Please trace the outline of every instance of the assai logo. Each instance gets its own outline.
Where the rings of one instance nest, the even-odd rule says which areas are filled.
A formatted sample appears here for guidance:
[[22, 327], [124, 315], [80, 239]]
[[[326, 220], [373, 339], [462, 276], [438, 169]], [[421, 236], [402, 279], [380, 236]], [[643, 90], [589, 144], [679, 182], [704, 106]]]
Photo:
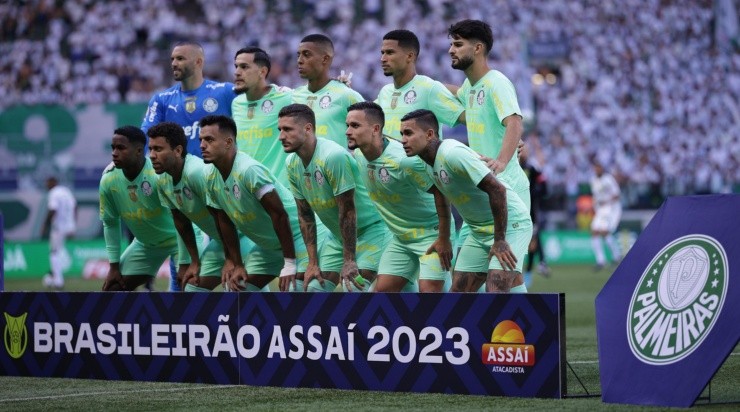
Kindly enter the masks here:
[[13, 358], [20, 358], [25, 352], [28, 342], [28, 333], [25, 322], [28, 313], [24, 313], [20, 316], [16, 317], [12, 316], [5, 312], [4, 315], [6, 323], [3, 333], [3, 339], [7, 353]]
[[727, 257], [722, 245], [712, 237], [701, 235], [688, 235], [675, 240], [663, 248], [652, 260], [644, 272], [633, 294], [627, 318], [627, 333], [631, 351], [639, 359], [647, 364], [662, 365], [674, 363], [686, 357], [699, 347], [714, 326], [723, 306], [727, 290], [728, 276]]
[[[506, 320], [499, 323], [492, 332], [491, 343], [485, 343], [482, 347], [482, 360], [485, 365], [496, 365], [493, 369], [494, 372], [507, 372], [524, 373], [523, 366], [533, 366], [535, 363], [535, 349], [533, 345], [526, 344], [524, 335], [520, 327], [514, 322], [510, 320]], [[501, 368], [501, 366], [513, 366], [521, 368]]]

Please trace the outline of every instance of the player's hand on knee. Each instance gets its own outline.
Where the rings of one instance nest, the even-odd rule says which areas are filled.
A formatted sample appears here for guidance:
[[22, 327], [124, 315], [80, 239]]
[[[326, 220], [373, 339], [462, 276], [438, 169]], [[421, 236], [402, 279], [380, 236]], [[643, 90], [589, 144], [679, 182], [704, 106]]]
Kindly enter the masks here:
[[442, 269], [445, 270], [450, 270], [451, 266], [452, 256], [452, 247], [451, 243], [449, 239], [437, 238], [427, 250], [426, 253], [428, 255], [436, 252], [438, 255]]
[[318, 266], [309, 262], [309, 264], [304, 274], [304, 291], [308, 291], [309, 285], [314, 278], [319, 282], [322, 287], [324, 286], [324, 280], [321, 274], [321, 272]]
[[340, 279], [343, 285], [345, 291], [352, 291], [351, 287], [354, 286], [358, 290], [363, 290], [363, 285], [357, 282], [356, 278], [359, 274], [359, 270], [357, 264], [354, 260], [346, 260], [343, 265], [340, 275]]
[[103, 291], [118, 290], [127, 290], [126, 285], [120, 270], [112, 268], [109, 271], [105, 281], [103, 285]]
[[515, 270], [517, 261], [516, 257], [513, 253], [507, 241], [505, 240], [494, 240], [494, 242], [489, 253], [489, 260], [494, 256], [498, 259], [502, 266], [503, 270], [508, 271]]
[[244, 266], [235, 266], [231, 273], [230, 279], [228, 284], [230, 289], [234, 291], [241, 291], [246, 289], [246, 284], [248, 281], [248, 275]]

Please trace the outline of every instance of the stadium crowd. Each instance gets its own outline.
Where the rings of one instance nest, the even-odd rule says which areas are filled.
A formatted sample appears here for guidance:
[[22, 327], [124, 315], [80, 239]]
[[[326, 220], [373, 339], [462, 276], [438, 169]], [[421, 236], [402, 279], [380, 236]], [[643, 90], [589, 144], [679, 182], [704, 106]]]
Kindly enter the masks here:
[[[398, 0], [391, 3], [378, 0], [258, 0], [245, 3], [238, 0], [133, 0], [114, 2], [44, 0], [0, 3], [0, 90], [4, 97], [0, 105], [56, 103], [146, 102], [153, 92], [173, 84], [168, 63], [172, 42], [185, 38], [198, 40], [206, 47], [206, 75], [220, 80], [232, 81], [233, 52], [247, 44], [259, 45], [273, 56], [272, 83], [294, 87], [301, 83], [295, 68], [296, 47], [305, 33], [324, 32], [334, 40], [337, 52], [332, 67], [353, 72], [352, 86], [371, 101], [388, 80], [379, 68], [380, 34], [399, 26], [414, 31], [423, 42], [418, 64], [419, 72], [448, 83], [461, 84], [463, 74], [450, 67], [446, 28], [459, 18], [484, 19], [493, 25], [494, 45], [490, 64], [511, 78], [525, 103], [529, 93], [536, 119], [530, 138], [553, 191], [575, 195], [590, 178], [589, 157], [597, 157], [628, 190], [623, 191], [626, 205], [640, 205], [650, 196], [735, 191], [740, 183], [740, 58], [737, 41], [720, 41], [717, 4], [726, 2], [706, 0], [540, 1], [494, 1], [482, 6], [475, 0]], [[566, 38], [570, 53], [552, 69], [556, 82], [531, 82], [538, 69], [527, 60], [527, 40], [545, 37]]]

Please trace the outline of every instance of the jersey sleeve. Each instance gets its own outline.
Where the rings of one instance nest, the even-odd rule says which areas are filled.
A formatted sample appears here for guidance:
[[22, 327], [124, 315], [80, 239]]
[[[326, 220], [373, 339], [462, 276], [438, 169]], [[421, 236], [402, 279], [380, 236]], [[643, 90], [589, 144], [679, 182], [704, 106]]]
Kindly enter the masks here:
[[358, 92], [355, 90], [348, 87], [347, 93], [346, 95], [348, 100], [348, 104], [347, 106], [360, 102], [365, 101], [364, 97]]
[[162, 101], [160, 101], [158, 94], [155, 94], [150, 100], [143, 120], [141, 125], [141, 129], [146, 133], [150, 127], [159, 123], [163, 121], [166, 107]]
[[460, 115], [464, 110], [464, 108], [456, 96], [451, 93], [443, 84], [437, 81], [434, 81], [431, 88], [429, 101], [431, 105], [429, 109], [433, 112], [440, 122], [451, 127], [455, 125]]
[[204, 186], [205, 190], [203, 196], [204, 194], [204, 200], [207, 206], [216, 209], [222, 209], [219, 203], [218, 198], [218, 189], [216, 186], [215, 182], [217, 178], [215, 168], [214, 171], [207, 176], [205, 176], [206, 181]]
[[330, 154], [326, 160], [325, 165], [325, 171], [326, 179], [332, 190], [334, 197], [355, 188], [353, 169], [357, 167], [350, 153], [345, 151], [335, 151]]
[[428, 191], [434, 183], [433, 180], [427, 171], [427, 165], [417, 156], [413, 156], [407, 158], [402, 161], [401, 166], [404, 179], [405, 178], [414, 185], [424, 192]]
[[166, 187], [165, 189], [166, 184], [160, 179], [157, 185], [156, 184], [159, 199], [162, 206], [169, 209], [176, 209], [177, 207], [171, 202], [169, 197], [166, 194]]
[[266, 167], [260, 164], [254, 164], [248, 168], [246, 172], [242, 176], [242, 181], [244, 184], [246, 189], [253, 194], [256, 198], [260, 199], [261, 197], [260, 190], [267, 185], [274, 185], [274, 180], [270, 175]]
[[476, 186], [491, 172], [472, 150], [470, 150], [463, 146], [452, 148], [446, 157], [446, 162], [452, 172], [461, 177], [467, 176]]
[[502, 77], [494, 79], [490, 88], [490, 96], [500, 123], [503, 124], [503, 120], [511, 115], [517, 114], [517, 115], [521, 116], [521, 111], [518, 102], [514, 86], [510, 80], [502, 76]]
[[58, 209], [60, 205], [60, 200], [58, 195], [57, 197], [57, 192], [55, 191], [51, 191], [48, 198], [47, 207], [49, 210], [54, 211], [58, 210]]
[[306, 199], [302, 192], [300, 182], [301, 176], [298, 174], [300, 173], [292, 161], [294, 155], [292, 155], [286, 159], [285, 163], [288, 173], [288, 177], [290, 185], [290, 189], [294, 197], [301, 200]]
[[104, 175], [99, 188], [100, 206], [100, 218], [103, 223], [103, 231], [107, 254], [110, 263], [116, 263], [120, 261], [121, 237], [121, 232], [120, 215], [114, 202]]

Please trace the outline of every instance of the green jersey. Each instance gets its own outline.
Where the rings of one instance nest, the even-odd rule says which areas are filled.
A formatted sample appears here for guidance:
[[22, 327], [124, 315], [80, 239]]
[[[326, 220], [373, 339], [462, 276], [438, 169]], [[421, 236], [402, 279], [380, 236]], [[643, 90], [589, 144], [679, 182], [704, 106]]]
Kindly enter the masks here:
[[[385, 115], [385, 125], [382, 133], [400, 141], [400, 119], [409, 112], [419, 109], [427, 109], [432, 111], [440, 123], [450, 126], [454, 126], [464, 108], [451, 92], [441, 83], [423, 75], [416, 75], [406, 84], [400, 88], [396, 89], [393, 83], [387, 85], [382, 88], [375, 102], [381, 106]], [[440, 138], [442, 138], [442, 133], [440, 129]]]
[[306, 167], [296, 153], [289, 155], [287, 163], [288, 174], [294, 196], [298, 199], [306, 200], [321, 221], [337, 239], [342, 239], [339, 220], [339, 212], [336, 196], [353, 189], [356, 212], [358, 236], [362, 234], [365, 228], [370, 227], [381, 219], [370, 200], [355, 160], [349, 152], [334, 142], [318, 137], [314, 155]]
[[164, 207], [181, 211], [189, 220], [197, 226], [212, 239], [220, 239], [215, 221], [208, 210], [206, 203], [206, 198], [208, 187], [207, 177], [213, 165], [206, 165], [202, 159], [188, 153], [185, 158], [181, 179], [177, 184], [173, 184], [173, 180], [171, 175], [164, 173], [159, 177], [158, 191], [161, 202]]
[[307, 85], [301, 86], [293, 91], [293, 102], [308, 105], [314, 111], [316, 119], [316, 128], [315, 135], [335, 142], [346, 149], [347, 145], [346, 136], [346, 124], [347, 108], [353, 104], [365, 100], [360, 94], [337, 80], [332, 80], [325, 86], [314, 94], [309, 90]]
[[156, 187], [158, 183], [158, 176], [151, 165], [151, 161], [147, 157], [143, 168], [133, 181], [128, 180], [121, 169], [117, 168], [105, 172], [101, 178], [99, 187], [100, 205], [100, 218], [103, 222], [106, 239], [106, 248], [108, 252], [110, 262], [115, 263], [120, 261], [120, 242], [121, 238], [120, 221], [124, 222], [131, 232], [144, 246], [161, 247], [176, 245], [177, 241], [172, 215], [169, 208], [163, 207]]
[[285, 160], [287, 156], [279, 140], [278, 121], [278, 114], [281, 109], [292, 103], [292, 95], [290, 90], [283, 90], [275, 85], [271, 85], [271, 90], [259, 100], [254, 101], [248, 100], [246, 94], [240, 94], [232, 101], [232, 115], [237, 127], [237, 145], [239, 149], [267, 167], [270, 171], [284, 186], [288, 185], [287, 175], [285, 169]]
[[438, 232], [438, 218], [433, 195], [427, 192], [434, 183], [427, 171], [427, 165], [417, 156], [407, 157], [401, 143], [386, 139], [386, 145], [380, 157], [369, 162], [360, 150], [356, 149], [354, 155], [370, 198], [391, 232], [402, 240], [412, 240]]
[[[473, 150], [459, 141], [449, 139], [443, 141], [439, 147], [432, 171], [435, 183], [440, 190], [456, 208], [472, 232], [480, 234], [493, 234], [494, 222], [488, 195], [477, 186], [490, 171]], [[509, 226], [525, 221], [530, 220], [529, 210], [524, 203], [505, 182], [500, 181], [506, 188], [506, 194], [508, 217], [507, 221]]]
[[295, 201], [289, 190], [282, 185], [266, 167], [245, 153], [238, 151], [230, 175], [224, 180], [217, 168], [213, 167], [208, 177], [209, 188], [207, 198], [207, 204], [212, 207], [223, 210], [234, 223], [237, 229], [252, 240], [257, 245], [268, 250], [282, 249], [280, 243], [273, 226], [272, 219], [260, 202], [260, 198], [272, 190], [276, 191], [280, 198], [288, 215], [294, 239], [301, 236]]
[[[502, 147], [504, 135], [506, 129], [502, 122], [507, 116], [514, 115], [521, 115], [514, 87], [510, 80], [497, 70], [491, 70], [473, 86], [467, 78], [457, 93], [457, 97], [465, 107], [469, 146], [478, 153], [495, 159], [498, 155]], [[518, 161], [515, 151], [504, 170], [498, 174], [497, 178], [508, 183], [516, 192], [526, 191], [529, 186], [529, 182]]]

